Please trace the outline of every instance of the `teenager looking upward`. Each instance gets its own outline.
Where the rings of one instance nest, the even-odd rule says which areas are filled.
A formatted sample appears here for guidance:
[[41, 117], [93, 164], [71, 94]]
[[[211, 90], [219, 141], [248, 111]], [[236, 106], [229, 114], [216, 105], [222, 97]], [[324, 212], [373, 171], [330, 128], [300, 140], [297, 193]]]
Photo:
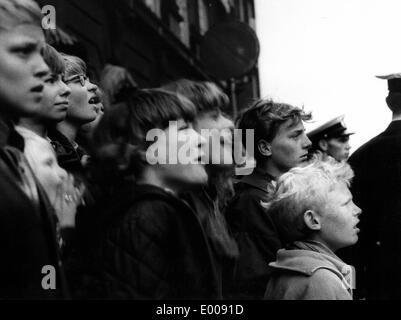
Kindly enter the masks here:
[[237, 257], [238, 253], [237, 245], [229, 233], [225, 219], [222, 212], [227, 203], [233, 196], [234, 192], [233, 187], [234, 161], [232, 152], [234, 123], [223, 112], [229, 105], [229, 98], [217, 85], [211, 82], [199, 81], [193, 81], [186, 79], [181, 79], [163, 86], [168, 90], [184, 96], [190, 100], [196, 108], [196, 116], [194, 120], [194, 129], [206, 139], [204, 147], [207, 163], [205, 167], [208, 174], [208, 186], [200, 186], [197, 190], [184, 194], [185, 198], [196, 212], [206, 231], [214, 252], [215, 264], [219, 273], [221, 287], [223, 279], [223, 265], [230, 263]]
[[340, 249], [353, 245], [357, 242], [359, 230], [358, 226], [361, 210], [353, 202], [353, 198], [349, 188], [353, 173], [349, 165], [344, 162], [337, 162], [332, 158], [327, 158], [326, 162], [315, 158], [308, 166], [295, 168], [280, 177], [276, 186], [272, 191], [272, 201], [268, 204], [269, 212], [277, 226], [278, 232], [286, 247], [277, 253], [277, 260], [270, 264], [272, 275], [269, 281], [265, 295], [265, 299], [293, 300], [351, 300], [353, 285], [353, 268], [342, 261], [335, 253]]
[[[98, 235], [97, 249], [94, 254], [98, 259], [96, 266], [102, 283], [106, 283], [106, 288], [101, 294], [113, 298], [138, 299], [221, 299], [213, 256], [205, 231], [195, 212], [179, 195], [184, 192], [206, 183], [208, 178], [204, 167], [201, 163], [203, 139], [191, 126], [195, 115], [195, 108], [189, 100], [169, 92], [154, 90], [139, 90], [127, 98], [126, 102], [112, 107], [104, 116], [95, 132], [96, 162], [100, 170], [101, 178], [109, 177], [105, 182], [105, 199], [107, 203], [100, 204], [101, 211], [93, 210], [100, 224]], [[168, 155], [167, 159], [178, 157], [180, 148], [188, 148], [190, 159], [178, 159], [175, 163], [160, 161], [154, 162], [156, 155], [147, 151], [158, 145], [158, 155]], [[157, 129], [160, 135], [156, 141], [147, 140], [148, 132], [153, 129]], [[176, 152], [168, 147], [173, 143], [178, 143]], [[175, 131], [179, 141], [171, 141]]]
[[[241, 113], [237, 121], [238, 128], [244, 130], [249, 129], [253, 130], [254, 138], [254, 157], [256, 161], [256, 167], [251, 174], [242, 178], [235, 186], [236, 195], [226, 209], [226, 218], [240, 249], [240, 255], [235, 267], [233, 276], [226, 286], [227, 293], [231, 298], [246, 299], [262, 299], [268, 279], [267, 264], [275, 259], [276, 251], [281, 248], [281, 242], [277, 234], [275, 225], [266, 211], [261, 205], [261, 201], [267, 202], [269, 198], [268, 185], [273, 181], [292, 168], [301, 165], [308, 160], [308, 150], [311, 144], [305, 133], [303, 121], [311, 119], [310, 114], [306, 114], [302, 109], [290, 105], [269, 100], [259, 100]], [[243, 144], [245, 145], [246, 135], [243, 135]]]

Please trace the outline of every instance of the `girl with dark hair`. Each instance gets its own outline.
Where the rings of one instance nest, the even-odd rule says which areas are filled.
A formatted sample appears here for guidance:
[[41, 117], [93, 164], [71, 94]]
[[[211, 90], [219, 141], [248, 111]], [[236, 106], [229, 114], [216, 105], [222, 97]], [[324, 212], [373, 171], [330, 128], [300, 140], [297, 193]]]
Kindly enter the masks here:
[[[127, 98], [126, 102], [111, 108], [101, 121], [95, 133], [95, 163], [101, 170], [103, 180], [107, 186], [103, 202], [98, 205], [101, 209], [100, 224], [96, 238], [95, 247], [96, 264], [103, 294], [108, 298], [145, 299], [216, 299], [221, 297], [218, 287], [216, 269], [210, 248], [203, 227], [192, 208], [180, 198], [179, 194], [207, 182], [207, 175], [200, 161], [204, 141], [192, 128], [195, 109], [192, 103], [171, 93], [160, 90], [139, 90]], [[188, 152], [185, 160], [180, 153], [184, 147]], [[175, 143], [177, 148], [170, 148]]]

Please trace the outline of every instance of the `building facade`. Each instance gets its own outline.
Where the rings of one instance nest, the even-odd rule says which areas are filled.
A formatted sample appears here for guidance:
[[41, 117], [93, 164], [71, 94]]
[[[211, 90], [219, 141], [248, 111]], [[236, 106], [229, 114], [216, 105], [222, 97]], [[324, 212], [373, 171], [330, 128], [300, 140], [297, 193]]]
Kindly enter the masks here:
[[[37, 0], [41, 6], [52, 5], [56, 8], [56, 18], [57, 28], [64, 34], [68, 35], [69, 40], [58, 39], [54, 46], [62, 51], [81, 56], [88, 64], [91, 77], [98, 78], [103, 67], [107, 62], [128, 68], [140, 88], [157, 87], [169, 81], [181, 78], [187, 78], [195, 80], [209, 80], [217, 82], [229, 94], [231, 85], [225, 81], [218, 81], [207, 73], [200, 60], [200, 45], [202, 38], [209, 29], [220, 22], [238, 20], [255, 28], [255, 9], [253, 0]], [[259, 79], [257, 65], [249, 73], [237, 80], [236, 93], [239, 108], [243, 107], [252, 100], [259, 97]]]

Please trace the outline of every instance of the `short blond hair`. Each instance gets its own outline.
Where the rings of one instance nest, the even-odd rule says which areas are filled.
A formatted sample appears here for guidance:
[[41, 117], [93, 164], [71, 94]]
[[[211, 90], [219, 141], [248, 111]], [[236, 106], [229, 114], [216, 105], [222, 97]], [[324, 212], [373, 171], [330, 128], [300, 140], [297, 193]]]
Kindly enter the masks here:
[[352, 179], [354, 175], [350, 165], [345, 162], [338, 162], [331, 158], [323, 161], [321, 158], [314, 158], [311, 163], [304, 167], [297, 167], [284, 174], [278, 179], [277, 183], [271, 186], [272, 197], [270, 202], [264, 205], [268, 210], [276, 224], [281, 240], [285, 243], [289, 243], [299, 240], [303, 240], [312, 232], [306, 226], [304, 222], [304, 213], [308, 210], [313, 210], [320, 212], [327, 200], [328, 194], [339, 184], [344, 183], [349, 187]]

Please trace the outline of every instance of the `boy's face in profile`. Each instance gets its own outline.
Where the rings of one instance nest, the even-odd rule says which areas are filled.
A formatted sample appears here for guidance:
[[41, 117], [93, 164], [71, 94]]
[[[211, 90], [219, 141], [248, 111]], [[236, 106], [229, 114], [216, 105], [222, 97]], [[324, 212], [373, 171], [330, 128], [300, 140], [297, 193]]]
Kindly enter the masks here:
[[8, 108], [2, 112], [16, 116], [29, 116], [35, 114], [40, 106], [43, 92], [43, 77], [47, 75], [49, 70], [42, 57], [41, 52], [43, 45], [45, 41], [43, 33], [40, 27], [32, 24], [23, 24], [15, 27], [9, 30], [0, 30], [0, 98], [1, 108]]
[[293, 168], [308, 160], [308, 150], [311, 146], [311, 142], [306, 135], [304, 126], [302, 120], [294, 124], [292, 120], [288, 120], [280, 126], [276, 135], [271, 142], [271, 154], [270, 161], [280, 172], [284, 173]]
[[352, 195], [345, 183], [337, 183], [334, 189], [327, 194], [327, 201], [322, 207], [319, 213], [319, 218], [321, 227], [318, 233], [319, 240], [328, 246], [333, 251], [355, 244], [357, 242], [359, 230], [357, 227], [359, 221], [358, 217], [362, 210], [354, 204], [352, 200]]

